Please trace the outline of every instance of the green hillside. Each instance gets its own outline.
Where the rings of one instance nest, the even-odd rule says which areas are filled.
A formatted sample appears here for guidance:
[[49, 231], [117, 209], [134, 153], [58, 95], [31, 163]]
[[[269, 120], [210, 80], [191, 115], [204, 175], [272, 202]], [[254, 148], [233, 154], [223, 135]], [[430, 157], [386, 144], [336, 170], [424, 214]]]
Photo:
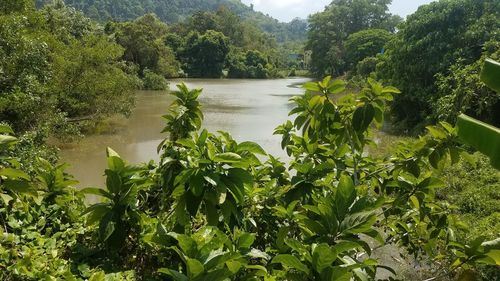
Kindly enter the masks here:
[[[110, 20], [123, 21], [132, 20], [145, 14], [150, 13], [154, 13], [163, 21], [169, 23], [178, 22], [197, 11], [215, 11], [221, 6], [225, 6], [244, 19], [256, 22], [263, 30], [274, 35], [279, 42], [289, 41], [306, 40], [307, 21], [297, 19], [289, 23], [283, 23], [271, 17], [260, 12], [255, 11], [250, 7], [244, 4], [239, 0], [64, 0], [66, 4], [82, 11], [91, 18], [101, 21], [106, 21]], [[40, 6], [44, 4], [53, 2], [53, 0], [37, 0], [37, 4]]]

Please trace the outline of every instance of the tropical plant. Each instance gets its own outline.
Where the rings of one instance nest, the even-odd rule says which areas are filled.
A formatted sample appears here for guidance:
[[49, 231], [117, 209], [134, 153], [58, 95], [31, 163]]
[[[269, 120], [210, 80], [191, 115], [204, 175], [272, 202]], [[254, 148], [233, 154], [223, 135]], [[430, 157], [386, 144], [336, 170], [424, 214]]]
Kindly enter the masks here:
[[[471, 70], [471, 66], [481, 58], [484, 52], [493, 53], [498, 49], [499, 12], [500, 8], [498, 1], [455, 0], [457, 1], [436, 1], [422, 7], [399, 26], [399, 31], [385, 47], [386, 55], [384, 63], [380, 64], [378, 72], [379, 76], [402, 90], [403, 94], [396, 97], [391, 110], [396, 120], [404, 128], [423, 127], [427, 124], [436, 122], [435, 115], [435, 104], [442, 96], [470, 96], [467, 92], [471, 88], [485, 91], [480, 82]], [[447, 109], [456, 112], [468, 109], [468, 100], [461, 101], [465, 108]], [[449, 99], [441, 101], [446, 105], [454, 103]], [[493, 43], [492, 50], [487, 50], [489, 41]], [[456, 87], [462, 88], [459, 93], [453, 92]], [[486, 100], [486, 96], [482, 95], [479, 101]], [[452, 72], [462, 76], [457, 79]], [[457, 72], [457, 63], [459, 68], [464, 70]], [[474, 69], [478, 70], [480, 66], [476, 64]], [[445, 81], [439, 85], [438, 80]], [[456, 102], [460, 104], [459, 98]]]

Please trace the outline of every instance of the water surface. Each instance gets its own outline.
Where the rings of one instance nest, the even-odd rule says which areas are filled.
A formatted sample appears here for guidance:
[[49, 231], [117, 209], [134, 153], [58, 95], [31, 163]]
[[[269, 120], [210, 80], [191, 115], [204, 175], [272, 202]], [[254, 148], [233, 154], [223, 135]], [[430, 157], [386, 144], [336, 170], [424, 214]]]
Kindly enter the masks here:
[[[280, 136], [273, 136], [274, 129], [287, 120], [291, 105], [288, 101], [290, 97], [301, 94], [303, 90], [293, 85], [307, 82], [308, 78], [295, 78], [291, 79], [265, 80], [226, 80], [190, 79], [184, 80], [189, 88], [204, 88], [200, 99], [205, 117], [203, 127], [212, 132], [220, 131], [226, 131], [232, 134], [237, 141], [254, 141], [258, 143], [269, 153], [285, 158], [286, 154], [280, 148]], [[105, 148], [111, 147], [130, 163], [138, 163], [147, 162], [152, 159], [157, 161], [159, 157], [156, 152], [158, 144], [167, 136], [160, 133], [164, 125], [163, 116], [174, 98], [166, 92], [139, 91], [137, 95], [137, 103], [132, 115], [129, 119], [121, 120], [120, 125], [115, 133], [100, 135], [88, 136], [76, 144], [65, 146], [61, 152], [62, 160], [70, 164], [69, 172], [75, 176], [82, 187], [103, 186], [104, 181], [103, 174], [106, 167]], [[173, 80], [171, 84], [171, 89], [175, 89], [175, 84], [181, 80]]]

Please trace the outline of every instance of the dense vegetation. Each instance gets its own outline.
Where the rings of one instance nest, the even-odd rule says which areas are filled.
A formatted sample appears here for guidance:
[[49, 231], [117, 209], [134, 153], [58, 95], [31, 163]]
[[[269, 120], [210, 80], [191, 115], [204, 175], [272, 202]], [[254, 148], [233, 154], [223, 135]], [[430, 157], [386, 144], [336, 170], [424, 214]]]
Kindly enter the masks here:
[[[306, 21], [297, 18], [289, 23], [282, 23], [275, 19], [267, 15], [254, 11], [252, 7], [247, 6], [238, 0], [131, 0], [113, 1], [97, 0], [93, 1], [83, 0], [65, 0], [64, 2], [68, 5], [82, 11], [91, 18], [103, 22], [111, 20], [118, 21], [129, 21], [150, 13], [155, 13], [163, 22], [170, 23], [182, 22], [196, 12], [214, 12], [222, 6], [226, 7], [240, 18], [249, 24], [258, 26], [266, 32], [272, 34], [279, 42], [294, 41], [302, 41], [306, 39], [306, 33], [307, 25]], [[37, 5], [40, 6], [46, 3], [52, 3], [52, 0], [37, 0]]]
[[500, 97], [480, 82], [479, 75], [480, 68], [486, 56], [499, 60], [500, 50], [500, 2], [492, 0], [481, 1], [473, 0], [441, 0], [421, 7], [397, 27], [397, 32], [392, 36], [380, 34], [381, 30], [370, 30], [376, 28], [394, 32], [397, 22], [387, 11], [387, 5], [392, 1], [335, 0], [325, 11], [312, 16], [308, 47], [313, 51], [312, 55], [311, 70], [319, 77], [325, 74], [342, 75], [349, 72], [353, 76], [358, 74], [366, 77], [372, 74], [401, 89], [403, 94], [397, 97], [392, 107], [393, 120], [400, 131], [419, 132], [428, 124], [438, 121], [455, 122], [459, 113], [463, 112], [487, 122], [500, 125]]
[[39, 133], [49, 131], [61, 134], [76, 132], [69, 122], [73, 120], [98, 119], [115, 114], [129, 114], [133, 103], [133, 90], [140, 84], [133, 71], [122, 61], [123, 49], [106, 35], [91, 21], [72, 9], [50, 7], [36, 12], [31, 1], [1, 1], [0, 6], [0, 92], [0, 119], [11, 124], [18, 131], [34, 130]]
[[[221, 77], [224, 69], [231, 78], [265, 78], [277, 76], [277, 68], [288, 63], [273, 38], [226, 8], [220, 6], [215, 12], [199, 11], [174, 24], [168, 25], [139, 6], [114, 6], [142, 14], [135, 20], [98, 24], [60, 1], [36, 11], [33, 0], [5, 0], [0, 3], [0, 280], [326, 280], [363, 280], [412, 278], [399, 274], [377, 255], [380, 248], [389, 247], [421, 269], [423, 278], [471, 280], [498, 280], [500, 259], [498, 192], [500, 160], [499, 148], [500, 130], [466, 116], [455, 116], [460, 110], [493, 122], [498, 99], [500, 64], [489, 60], [480, 74], [485, 55], [498, 56], [496, 1], [440, 1], [418, 11], [394, 33], [398, 19], [387, 12], [388, 1], [335, 0], [323, 13], [313, 16], [309, 44], [312, 49], [312, 68], [317, 75], [351, 73], [357, 77], [355, 92], [347, 91], [345, 82], [328, 78], [304, 84], [305, 94], [293, 98], [292, 119], [275, 129], [290, 160], [287, 164], [266, 153], [257, 143], [237, 142], [227, 132], [211, 133], [203, 128], [203, 113], [198, 99], [203, 91], [179, 85], [174, 102], [164, 117], [166, 138], [158, 145], [159, 163], [130, 164], [108, 147], [105, 186], [75, 190], [76, 181], [57, 160], [57, 156], [44, 142], [48, 135], [79, 132], [75, 122], [99, 119], [115, 114], [128, 114], [133, 104], [133, 90], [138, 88], [165, 89], [166, 78], [186, 74], [195, 77]], [[375, 146], [374, 131], [383, 125], [387, 108], [403, 111], [410, 81], [403, 74], [413, 75], [414, 84], [419, 84], [420, 63], [440, 70], [433, 75], [422, 75], [433, 81], [436, 93], [423, 86], [421, 103], [415, 103], [415, 112], [429, 102], [433, 118], [459, 122], [455, 127], [446, 122], [426, 127], [427, 135], [394, 145], [384, 158], [367, 152], [368, 145]], [[373, 78], [380, 76], [406, 89], [404, 93]], [[491, 165], [481, 154], [470, 155], [466, 142], [490, 157]], [[437, 59], [425, 58], [419, 47], [426, 47]], [[103, 198], [92, 205], [84, 201], [87, 195]], [[443, 21], [462, 19], [468, 20], [439, 28]], [[399, 116], [406, 128], [418, 121]], [[414, 63], [403, 67], [402, 58]], [[480, 46], [469, 43], [479, 39]]]
[[146, 69], [166, 78], [178, 77], [186, 74], [190, 77], [199, 77], [218, 78], [223, 76], [223, 70], [234, 68], [234, 64], [239, 63], [238, 58], [248, 53], [259, 53], [263, 58], [260, 66], [262, 75], [255, 76], [250, 68], [238, 68], [243, 74], [237, 76], [231, 75], [232, 78], [270, 78], [279, 76], [278, 69], [290, 67], [290, 61], [287, 57], [288, 51], [278, 45], [276, 40], [255, 26], [243, 21], [227, 8], [221, 7], [215, 12], [197, 12], [183, 21], [172, 25], [168, 25], [162, 22], [153, 14], [148, 14], [130, 22], [110, 23], [106, 24], [106, 32], [116, 38], [117, 43], [125, 48], [123, 59], [137, 66], [139, 74], [142, 78]]
[[[295, 106], [291, 113], [297, 115], [295, 122], [289, 121], [275, 130], [283, 137], [282, 145], [292, 159], [288, 170], [282, 162], [265, 153], [259, 145], [251, 142], [236, 143], [228, 133], [213, 134], [201, 129], [203, 118], [198, 98], [202, 90], [190, 90], [181, 84], [169, 113], [165, 116], [168, 138], [160, 144], [161, 162], [130, 166], [109, 148], [105, 189], [93, 188], [75, 191], [73, 178], [64, 172], [65, 165], [54, 165], [40, 158], [27, 170], [23, 159], [11, 153], [18, 143], [9, 127], [1, 126], [0, 148], [2, 153], [0, 217], [2, 221], [0, 257], [1, 279], [8, 280], [70, 279], [75, 280], [228, 280], [364, 280], [376, 278], [378, 272], [385, 270], [395, 273], [374, 255], [374, 248], [394, 243], [422, 262], [430, 258], [440, 264], [435, 275], [473, 279], [476, 264], [499, 264], [499, 240], [485, 242], [485, 237], [469, 240], [457, 234], [464, 227], [446, 201], [436, 201], [435, 192], [445, 184], [437, 177], [450, 161], [454, 163], [468, 153], [456, 145], [458, 131], [447, 123], [428, 128], [430, 134], [413, 143], [402, 143], [391, 158], [377, 159], [364, 154], [373, 122], [380, 126], [386, 105], [399, 91], [370, 79], [360, 93], [347, 95], [335, 102], [329, 97], [344, 91], [345, 85], [341, 80], [331, 81], [329, 77], [319, 83], [307, 83], [305, 95], [293, 99]], [[84, 193], [102, 196], [103, 202], [87, 206], [83, 203]]]
[[[385, 30], [390, 32], [394, 32], [397, 24], [402, 21], [401, 17], [390, 14], [388, 6], [392, 2], [389, 0], [334, 0], [330, 5], [326, 7], [325, 11], [312, 15], [309, 20], [310, 24], [309, 36], [307, 48], [312, 51], [311, 64], [311, 72], [317, 76], [321, 77], [326, 74], [338, 76], [342, 75], [347, 71], [352, 69], [358, 61], [352, 60], [361, 60], [368, 56], [374, 56], [382, 51], [380, 46], [387, 42], [390, 36], [380, 30]], [[350, 43], [362, 43], [356, 46], [359, 50], [355, 51], [348, 48]], [[350, 53], [352, 50], [357, 54]], [[374, 40], [372, 43], [368, 40]]]
[[162, 90], [168, 87], [166, 79], [180, 76], [220, 78], [226, 68], [231, 78], [267, 78], [280, 76], [278, 69], [290, 67], [290, 63], [273, 38], [248, 22], [244, 22], [227, 8], [221, 7], [215, 12], [199, 12], [174, 25], [168, 25], [162, 22], [153, 14], [148, 14], [129, 22], [110, 22], [103, 26], [89, 19], [79, 12], [59, 2], [36, 11], [33, 1], [2, 1], [0, 8], [0, 72], [0, 119], [10, 123], [17, 132], [34, 131], [47, 134], [54, 133], [71, 136], [99, 120], [117, 114], [129, 115], [134, 102], [134, 90], [140, 88]]

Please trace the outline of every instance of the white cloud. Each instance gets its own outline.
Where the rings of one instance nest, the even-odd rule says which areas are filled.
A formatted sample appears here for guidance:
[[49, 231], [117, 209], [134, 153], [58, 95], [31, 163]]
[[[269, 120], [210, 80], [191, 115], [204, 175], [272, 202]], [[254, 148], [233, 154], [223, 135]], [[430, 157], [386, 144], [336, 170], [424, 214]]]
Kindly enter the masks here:
[[[248, 4], [254, 4], [254, 9], [270, 15], [278, 20], [287, 22], [296, 17], [305, 18], [309, 15], [323, 10], [325, 6], [329, 4], [332, 0], [242, 0], [243, 3]], [[409, 14], [413, 13], [421, 5], [429, 3], [433, 0], [393, 0], [393, 4], [391, 6], [391, 12], [400, 15], [404, 17]]]
[[321, 11], [331, 0], [242, 0], [243, 3], [248, 4], [253, 4], [255, 10], [268, 14], [282, 21], [289, 21], [296, 17], [306, 18], [309, 14], [314, 12]]

